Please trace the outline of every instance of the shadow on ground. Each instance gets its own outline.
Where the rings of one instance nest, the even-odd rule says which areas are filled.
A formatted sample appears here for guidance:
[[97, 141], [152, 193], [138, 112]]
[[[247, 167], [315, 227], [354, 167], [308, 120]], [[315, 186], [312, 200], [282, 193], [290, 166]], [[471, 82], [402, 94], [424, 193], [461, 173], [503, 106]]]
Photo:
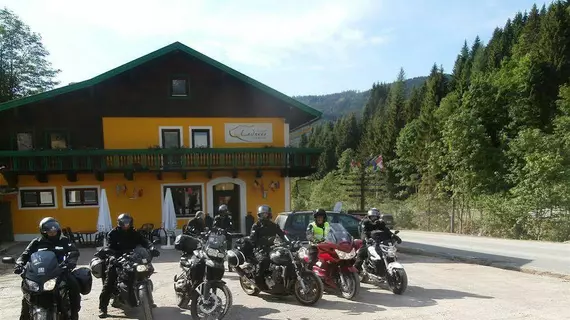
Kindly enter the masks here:
[[[533, 261], [532, 260], [506, 256], [489, 254], [479, 252], [455, 249], [412, 242], [405, 242], [405, 244], [399, 246], [399, 251], [406, 254], [417, 254], [454, 260], [463, 262], [480, 264], [484, 265], [501, 264], [511, 266], [514, 268], [520, 268]], [[418, 259], [414, 262], [430, 263], [440, 263], [442, 262], [435, 259], [424, 260]], [[413, 259], [412, 261], [407, 263], [414, 263]]]

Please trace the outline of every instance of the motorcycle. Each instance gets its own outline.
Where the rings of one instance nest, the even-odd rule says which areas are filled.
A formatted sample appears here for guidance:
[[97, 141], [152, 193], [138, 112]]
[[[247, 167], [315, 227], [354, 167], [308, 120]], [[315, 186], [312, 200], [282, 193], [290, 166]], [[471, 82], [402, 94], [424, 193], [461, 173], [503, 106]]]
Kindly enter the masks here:
[[[59, 264], [55, 252], [45, 250], [36, 252], [32, 254], [21, 275], [23, 279], [22, 284], [22, 289], [26, 303], [28, 304], [29, 318], [33, 320], [67, 320], [71, 318], [70, 303], [70, 299], [64, 275], [68, 270], [65, 261]], [[90, 293], [92, 286], [92, 278], [89, 269], [84, 267], [79, 267], [70, 272], [78, 281], [80, 288], [80, 294], [85, 295]], [[2, 262], [6, 264], [16, 264], [14, 257], [3, 257]]]
[[[339, 290], [343, 298], [351, 300], [357, 295], [360, 289], [360, 281], [358, 271], [354, 266], [354, 260], [356, 256], [356, 252], [352, 237], [344, 227], [338, 223], [331, 223], [329, 231], [323, 242], [317, 244], [318, 256], [318, 261], [313, 267], [312, 271], [320, 277], [324, 285], [332, 289]], [[304, 247], [299, 250], [299, 257], [308, 264], [309, 261], [309, 253], [307, 248]]]
[[228, 262], [236, 271], [240, 277], [239, 281], [242, 288], [245, 293], [251, 296], [256, 296], [262, 291], [275, 295], [294, 295], [297, 301], [304, 305], [314, 305], [321, 299], [324, 289], [323, 283], [319, 277], [313, 273], [305, 269], [297, 253], [301, 245], [297, 242], [289, 244], [278, 244], [271, 246], [269, 255], [270, 263], [269, 267], [264, 277], [265, 283], [260, 285], [265, 287], [261, 288], [255, 283], [255, 276], [258, 263], [262, 257], [261, 252], [254, 253], [253, 244], [248, 236], [236, 241], [235, 248], [228, 252]]
[[[142, 310], [143, 320], [152, 320], [154, 316], [153, 311], [154, 306], [152, 293], [153, 289], [153, 284], [150, 277], [155, 271], [152, 262], [153, 256], [152, 251], [141, 246], [137, 246], [132, 252], [124, 254], [118, 258], [108, 261], [117, 266], [117, 280], [116, 289], [112, 296], [113, 300], [112, 306], [118, 308], [125, 310], [126, 307], [136, 308], [140, 307]], [[104, 268], [109, 255], [114, 255], [114, 251], [107, 246], [96, 253], [90, 264], [91, 273], [97, 278], [101, 278], [104, 283]]]
[[368, 256], [363, 265], [362, 271], [360, 275], [361, 282], [365, 283], [372, 280], [382, 283], [387, 283], [391, 291], [395, 294], [403, 294], [407, 288], [408, 280], [407, 274], [402, 264], [397, 261], [397, 249], [395, 244], [399, 231], [396, 230], [391, 240], [376, 240], [376, 231], [372, 231], [371, 237], [368, 241]]
[[[198, 238], [183, 234], [176, 237], [175, 248], [183, 253], [179, 261], [182, 273], [174, 277], [174, 288], [177, 298], [178, 306], [183, 309], [187, 309], [191, 300], [190, 309], [193, 320], [208, 319], [221, 320], [226, 316], [233, 303], [232, 295], [226, 284], [222, 279], [225, 271], [224, 261], [227, 249], [225, 230], [215, 229], [200, 235], [206, 239]], [[217, 292], [222, 292], [225, 299], [223, 300], [218, 296]]]

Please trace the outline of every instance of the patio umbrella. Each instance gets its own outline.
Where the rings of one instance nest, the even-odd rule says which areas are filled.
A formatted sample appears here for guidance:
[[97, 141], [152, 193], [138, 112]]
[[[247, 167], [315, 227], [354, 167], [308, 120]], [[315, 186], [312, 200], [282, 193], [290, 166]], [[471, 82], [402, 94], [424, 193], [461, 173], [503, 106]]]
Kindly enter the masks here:
[[103, 241], [103, 246], [107, 246], [107, 239], [106, 234], [112, 230], [113, 228], [108, 201], [105, 189], [101, 189], [99, 200], [99, 209], [97, 225], [97, 231], [104, 234]]
[[170, 242], [170, 237], [169, 233], [176, 231], [177, 224], [174, 204], [173, 201], [171, 188], [167, 189], [162, 209], [162, 227], [165, 231], [167, 239], [167, 245], [162, 247], [162, 249], [173, 249], [174, 247]]

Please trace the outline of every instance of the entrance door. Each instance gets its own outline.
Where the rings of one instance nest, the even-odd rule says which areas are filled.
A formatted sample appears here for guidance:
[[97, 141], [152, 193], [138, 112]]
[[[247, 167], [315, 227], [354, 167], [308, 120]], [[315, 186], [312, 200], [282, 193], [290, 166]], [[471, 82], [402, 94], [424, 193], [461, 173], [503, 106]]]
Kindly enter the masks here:
[[14, 242], [14, 236], [12, 226], [11, 204], [8, 202], [0, 202], [0, 243], [9, 242]]
[[214, 186], [212, 191], [214, 199], [214, 216], [218, 215], [218, 209], [220, 205], [225, 204], [227, 205], [229, 210], [231, 213], [235, 232], [241, 232], [241, 218], [244, 213], [240, 212], [241, 203], [240, 202], [240, 186], [236, 184], [230, 183], [222, 183]]

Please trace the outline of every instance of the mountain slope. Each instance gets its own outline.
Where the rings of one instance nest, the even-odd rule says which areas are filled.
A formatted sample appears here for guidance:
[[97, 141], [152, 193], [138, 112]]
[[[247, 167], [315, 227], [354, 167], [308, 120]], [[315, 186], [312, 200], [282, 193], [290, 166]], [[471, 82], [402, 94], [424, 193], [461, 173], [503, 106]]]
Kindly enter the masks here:
[[[362, 91], [349, 90], [344, 92], [322, 95], [293, 96], [293, 98], [323, 112], [323, 120], [334, 120], [354, 111], [359, 117], [370, 95], [370, 90]], [[427, 77], [416, 77], [406, 80], [406, 88], [408, 92], [414, 87], [419, 87], [426, 81]]]

